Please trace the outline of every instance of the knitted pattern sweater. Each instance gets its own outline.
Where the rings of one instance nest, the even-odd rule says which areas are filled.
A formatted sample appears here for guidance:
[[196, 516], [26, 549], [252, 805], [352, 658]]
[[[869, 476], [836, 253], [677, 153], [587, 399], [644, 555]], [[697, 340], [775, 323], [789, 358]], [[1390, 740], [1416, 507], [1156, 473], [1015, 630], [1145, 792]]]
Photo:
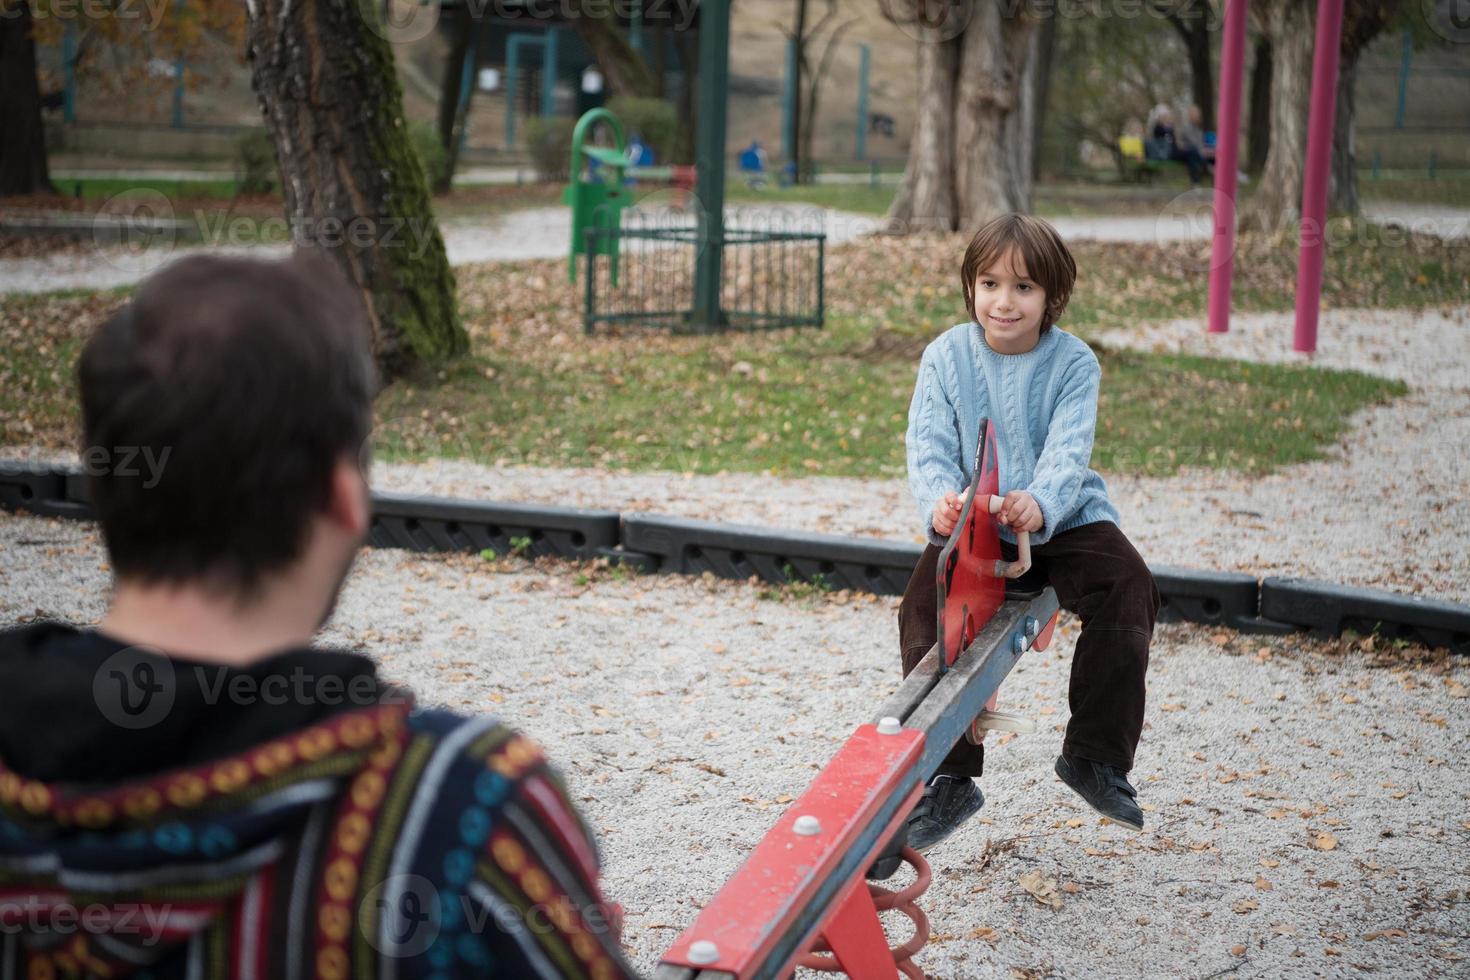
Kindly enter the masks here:
[[[1045, 522], [1031, 537], [1033, 545], [1043, 544], [1057, 533], [1098, 521], [1118, 522], [1118, 513], [1108, 498], [1104, 480], [1088, 466], [1093, 445], [1101, 371], [1095, 355], [1083, 340], [1055, 326], [1043, 331], [1035, 348], [1023, 354], [999, 355], [985, 343], [983, 329], [972, 321], [951, 328], [931, 343], [923, 354], [910, 410], [906, 441], [909, 481], [927, 537], [935, 545], [946, 540], [934, 532], [931, 519], [935, 505], [947, 492], [963, 493], [973, 478], [976, 452], [984, 419], [990, 419], [997, 432], [1000, 494], [1021, 488], [1035, 497]], [[1003, 527], [1002, 538], [1014, 542], [1014, 535]]]

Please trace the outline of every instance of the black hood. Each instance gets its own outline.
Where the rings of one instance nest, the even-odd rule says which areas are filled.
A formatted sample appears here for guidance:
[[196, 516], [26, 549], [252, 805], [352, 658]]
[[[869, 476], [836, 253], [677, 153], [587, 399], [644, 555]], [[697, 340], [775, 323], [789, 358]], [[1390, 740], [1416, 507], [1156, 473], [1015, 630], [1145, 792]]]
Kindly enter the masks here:
[[372, 660], [356, 654], [308, 649], [287, 650], [245, 668], [224, 667], [131, 647], [98, 632], [47, 621], [0, 632], [0, 758], [12, 771], [35, 780], [78, 785], [108, 784], [228, 757], [285, 733], [306, 728], [341, 711], [375, 704], [382, 694]]

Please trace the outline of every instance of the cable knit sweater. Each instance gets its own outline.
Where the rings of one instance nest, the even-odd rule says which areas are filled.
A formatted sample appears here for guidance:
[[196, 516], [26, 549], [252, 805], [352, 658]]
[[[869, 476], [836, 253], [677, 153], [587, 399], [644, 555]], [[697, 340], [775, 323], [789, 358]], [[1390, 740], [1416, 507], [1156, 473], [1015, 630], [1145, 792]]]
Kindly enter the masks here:
[[[1054, 326], [1044, 331], [1034, 349], [1023, 354], [999, 355], [985, 343], [983, 329], [972, 321], [951, 328], [931, 343], [923, 354], [910, 410], [906, 440], [909, 481], [918, 506], [921, 523], [931, 543], [943, 544], [945, 539], [932, 530], [933, 507], [946, 492], [963, 492], [971, 482], [982, 421], [989, 417], [997, 432], [1000, 493], [1023, 488], [1036, 499], [1045, 521], [1041, 530], [1032, 534], [1032, 544], [1042, 544], [1058, 532], [1098, 521], [1118, 522], [1118, 513], [1110, 501], [1102, 478], [1089, 467], [1095, 431], [1100, 375], [1098, 360], [1083, 340]], [[1009, 529], [1001, 529], [1005, 540], [1015, 541]]]

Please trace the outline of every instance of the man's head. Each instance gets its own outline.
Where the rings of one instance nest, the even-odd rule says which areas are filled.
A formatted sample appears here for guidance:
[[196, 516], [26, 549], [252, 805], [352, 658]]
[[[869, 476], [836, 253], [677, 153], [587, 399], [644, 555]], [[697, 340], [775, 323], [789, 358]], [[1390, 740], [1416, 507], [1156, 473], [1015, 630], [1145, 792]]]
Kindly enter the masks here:
[[155, 465], [91, 469], [91, 496], [118, 581], [146, 585], [195, 586], [248, 603], [267, 590], [273, 578], [306, 564], [315, 579], [336, 574], [324, 595], [329, 606], [361, 540], [367, 504], [362, 468], [376, 382], [364, 309], [354, 289], [326, 256], [304, 252], [282, 263], [204, 256], [180, 259], [142, 283], [131, 302], [99, 327], [82, 351], [78, 368], [85, 452], [105, 450], [116, 464], [130, 453]]

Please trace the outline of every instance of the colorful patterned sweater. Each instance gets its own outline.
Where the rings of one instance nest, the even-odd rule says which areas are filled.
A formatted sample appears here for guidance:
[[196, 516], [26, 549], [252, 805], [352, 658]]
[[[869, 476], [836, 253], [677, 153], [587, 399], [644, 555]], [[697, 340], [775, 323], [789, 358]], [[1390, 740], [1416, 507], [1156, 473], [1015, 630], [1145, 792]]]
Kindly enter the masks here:
[[130, 649], [94, 632], [47, 623], [0, 632], [0, 970], [6, 976], [262, 977], [631, 977], [619, 945], [616, 909], [601, 899], [593, 841], [536, 744], [493, 720], [413, 708], [409, 695], [378, 683], [370, 660], [353, 654], [292, 650], [240, 671]]

